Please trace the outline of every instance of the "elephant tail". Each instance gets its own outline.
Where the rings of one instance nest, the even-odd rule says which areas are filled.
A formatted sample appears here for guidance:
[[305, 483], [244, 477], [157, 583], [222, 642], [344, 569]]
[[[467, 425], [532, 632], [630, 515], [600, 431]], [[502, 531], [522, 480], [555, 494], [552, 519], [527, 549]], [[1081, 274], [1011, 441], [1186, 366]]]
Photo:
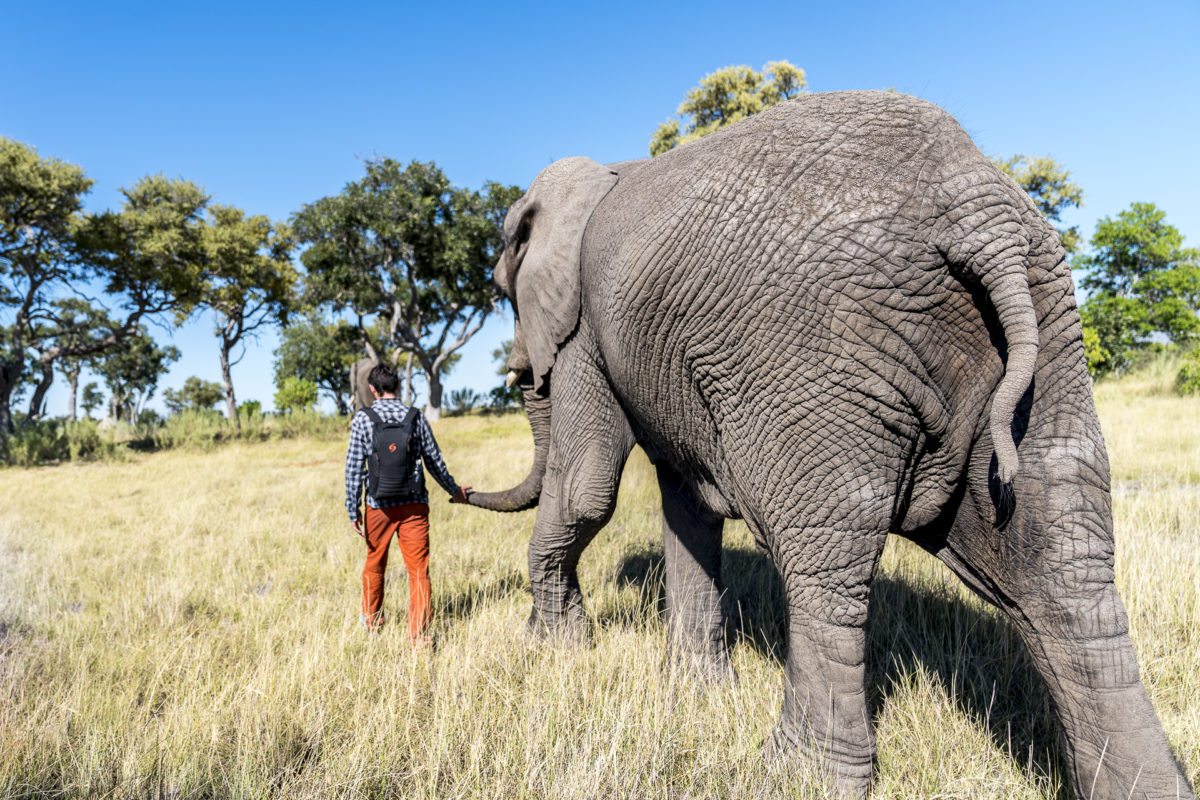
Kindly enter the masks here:
[[1004, 332], [1007, 350], [1004, 375], [993, 393], [989, 426], [997, 461], [996, 476], [999, 482], [1009, 493], [1019, 465], [1012, 429], [1013, 418], [1018, 403], [1032, 382], [1038, 353], [1039, 335], [1029, 284], [1025, 259], [1023, 254], [1017, 266], [985, 273], [980, 276]]
[[1029, 281], [1030, 236], [1022, 222], [1021, 211], [1015, 204], [997, 203], [994, 193], [985, 203], [979, 195], [963, 205], [974, 210], [953, 227], [952, 244], [942, 250], [950, 264], [964, 270], [982, 286], [1002, 328], [1007, 351], [1004, 374], [992, 394], [989, 427], [996, 458], [993, 492], [997, 507], [999, 528], [1006, 524], [1013, 507], [1013, 481], [1020, 467], [1013, 432], [1014, 415], [1018, 404], [1032, 382], [1039, 349], [1039, 331]]

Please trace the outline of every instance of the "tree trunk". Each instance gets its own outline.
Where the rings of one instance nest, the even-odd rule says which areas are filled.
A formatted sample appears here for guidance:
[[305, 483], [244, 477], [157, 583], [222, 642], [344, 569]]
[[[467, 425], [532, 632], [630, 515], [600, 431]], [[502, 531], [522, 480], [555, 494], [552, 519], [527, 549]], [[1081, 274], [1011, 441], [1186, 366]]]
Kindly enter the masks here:
[[77, 421], [77, 405], [78, 383], [80, 372], [80, 368], [77, 367], [66, 372], [69, 385], [68, 410], [68, 417], [72, 422]]
[[236, 431], [241, 432], [240, 420], [238, 416], [236, 400], [231, 377], [231, 368], [229, 360], [229, 354], [233, 345], [223, 338], [220, 357], [222, 378], [224, 386], [227, 409], [227, 415]]
[[442, 402], [442, 384], [436, 370], [429, 370], [426, 375], [429, 391], [429, 398], [425, 408], [425, 415], [428, 420], [435, 421], [440, 419], [440, 414]]
[[30, 421], [37, 420], [44, 416], [45, 397], [53, 381], [54, 373], [52, 360], [42, 359], [39, 363], [41, 376], [30, 400], [28, 415]]
[[11, 394], [15, 381], [10, 378], [11, 373], [10, 364], [0, 365], [0, 458], [7, 458], [7, 441], [10, 434], [14, 432], [14, 428], [11, 413]]

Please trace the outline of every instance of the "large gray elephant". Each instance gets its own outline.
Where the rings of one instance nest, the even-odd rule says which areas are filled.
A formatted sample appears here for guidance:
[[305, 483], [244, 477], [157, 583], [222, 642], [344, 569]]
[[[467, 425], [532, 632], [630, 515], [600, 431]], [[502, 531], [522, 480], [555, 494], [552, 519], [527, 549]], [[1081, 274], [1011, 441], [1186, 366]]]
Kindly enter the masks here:
[[472, 494], [472, 504], [501, 511], [539, 506], [529, 551], [533, 631], [573, 637], [586, 622], [576, 569], [581, 553], [613, 513], [620, 474], [635, 442], [651, 456], [661, 489], [670, 646], [677, 657], [711, 675], [729, 671], [719, 603], [722, 520], [742, 517], [783, 578], [787, 600], [789, 641], [781, 720], [771, 748], [818, 762], [844, 792], [864, 797], [871, 781], [874, 747], [864, 689], [864, 631], [871, 585], [889, 530], [916, 541], [1008, 616], [1026, 643], [1059, 713], [1076, 793], [1091, 798], [1192, 797], [1139, 676], [1123, 605], [1115, 589], [1109, 468], [1085, 364], [1072, 281], [1058, 237], [1025, 193], [983, 156], [952, 117], [928, 103], [894, 93], [858, 92], [804, 96], [647, 162], [604, 166], [580, 157], [547, 166], [505, 218], [505, 251], [495, 276], [518, 318], [510, 367], [524, 382], [536, 447], [535, 468], [521, 485], [504, 492]]

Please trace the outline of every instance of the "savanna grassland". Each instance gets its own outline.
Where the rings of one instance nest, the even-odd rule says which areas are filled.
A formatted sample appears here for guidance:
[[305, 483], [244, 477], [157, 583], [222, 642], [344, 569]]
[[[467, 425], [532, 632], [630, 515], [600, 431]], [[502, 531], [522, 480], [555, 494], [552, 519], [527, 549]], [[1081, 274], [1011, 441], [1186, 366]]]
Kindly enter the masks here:
[[[664, 664], [658, 493], [649, 464], [636, 452], [626, 472], [616, 516], [583, 557], [581, 578], [594, 625], [590, 645], [574, 648], [527, 641], [521, 633], [530, 603], [524, 558], [534, 512], [503, 516], [447, 503], [436, 489], [432, 515], [435, 648], [412, 650], [402, 630], [407, 578], [395, 548], [388, 571], [390, 626], [379, 637], [365, 634], [357, 611], [363, 543], [349, 531], [342, 503], [342, 439], [299, 439], [140, 455], [115, 463], [0, 470], [0, 764], [0, 794], [6, 797], [512, 797], [525, 798], [821, 796], [809, 775], [763, 761], [760, 750], [778, 715], [782, 687], [783, 617], [774, 573], [741, 524], [727, 524], [725, 546], [726, 611], [739, 681], [709, 689]], [[875, 586], [869, 631], [869, 685], [879, 742], [875, 797], [1066, 798], [1049, 701], [1009, 626], [922, 551], [893, 538]], [[1200, 399], [1175, 397], [1151, 376], [1096, 387], [1113, 469], [1118, 576], [1147, 685], [1177, 755], [1194, 784], [1200, 779]], [[523, 417], [445, 419], [435, 429], [455, 477], [480, 489], [502, 488], [525, 474], [533, 453]]]

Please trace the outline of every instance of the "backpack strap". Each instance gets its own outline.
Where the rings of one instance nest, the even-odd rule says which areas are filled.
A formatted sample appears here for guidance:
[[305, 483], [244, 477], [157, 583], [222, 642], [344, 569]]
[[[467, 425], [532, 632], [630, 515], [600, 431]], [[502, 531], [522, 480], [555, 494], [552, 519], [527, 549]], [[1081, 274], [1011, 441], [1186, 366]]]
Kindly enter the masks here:
[[376, 426], [382, 425], [383, 421], [379, 414], [370, 406], [365, 406], [361, 409]]

